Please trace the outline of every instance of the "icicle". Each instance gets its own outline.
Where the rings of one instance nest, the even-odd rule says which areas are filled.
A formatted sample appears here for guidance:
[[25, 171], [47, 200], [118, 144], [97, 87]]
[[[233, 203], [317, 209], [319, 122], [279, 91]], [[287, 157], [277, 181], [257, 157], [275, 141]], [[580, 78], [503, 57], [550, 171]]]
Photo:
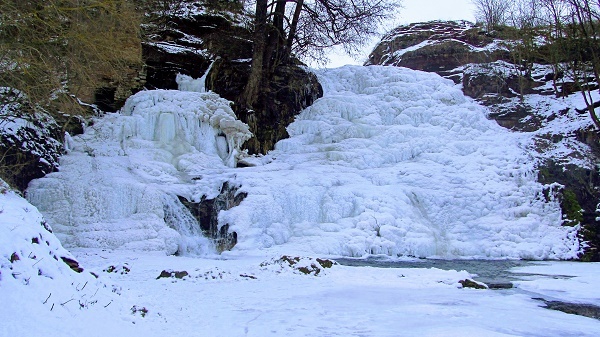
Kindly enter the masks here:
[[200, 78], [196, 79], [186, 75], [181, 74], [177, 74], [176, 78], [176, 82], [178, 85], [178, 90], [183, 91], [198, 92], [202, 93], [207, 92], [205, 84], [206, 78], [208, 74], [212, 68], [215, 61], [221, 58], [217, 57], [209, 66], [204, 74]]

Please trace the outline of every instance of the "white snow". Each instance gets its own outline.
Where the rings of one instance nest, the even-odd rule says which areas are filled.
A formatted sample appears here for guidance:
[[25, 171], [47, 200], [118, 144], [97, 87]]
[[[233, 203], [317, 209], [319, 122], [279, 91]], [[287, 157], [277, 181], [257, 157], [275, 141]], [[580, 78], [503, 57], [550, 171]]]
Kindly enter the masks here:
[[[294, 269], [274, 263], [272, 259], [256, 256], [241, 256], [223, 260], [167, 256], [151, 253], [117, 252], [81, 249], [74, 253], [89, 268], [122, 288], [121, 293], [104, 313], [92, 315], [85, 311], [75, 311], [59, 325], [55, 312], [39, 311], [34, 324], [27, 317], [13, 321], [8, 327], [0, 328], [0, 336], [30, 336], [33, 332], [27, 324], [33, 324], [33, 331], [46, 336], [105, 336], [108, 332], [113, 336], [153, 336], [176, 335], [201, 336], [496, 336], [597, 336], [600, 332], [599, 320], [544, 309], [541, 302], [531, 298], [547, 296], [545, 290], [534, 291], [517, 289], [496, 291], [462, 288], [458, 282], [472, 276], [468, 271], [446, 271], [434, 268], [404, 269], [334, 266], [316, 276], [303, 274]], [[554, 277], [551, 268], [560, 273], [569, 270], [570, 275], [600, 276], [600, 264], [585, 264], [586, 268], [575, 268], [555, 262], [547, 265], [547, 275], [527, 282], [532, 284]], [[569, 294], [582, 293], [598, 294], [598, 290], [593, 283], [567, 282], [561, 288], [564, 300]], [[170, 278], [156, 279], [162, 270], [186, 271], [190, 274], [182, 279]], [[19, 311], [22, 302], [14, 300], [7, 307]], [[108, 311], [114, 305], [132, 310]], [[114, 273], [103, 272], [111, 266], [117, 267]], [[148, 311], [143, 317], [140, 310]]]
[[149, 91], [138, 94], [129, 99], [121, 114], [111, 114], [98, 121], [83, 136], [73, 137], [70, 154], [63, 157], [60, 171], [32, 183], [28, 191], [28, 199], [39, 207], [66, 246], [160, 250], [170, 253], [182, 248], [181, 234], [165, 223], [165, 199], [183, 210], [183, 206], [175, 201], [175, 194], [193, 201], [215, 197], [225, 181], [249, 194], [240, 205], [219, 214], [219, 222], [237, 233], [236, 251], [268, 250], [272, 252], [347, 255], [381, 254], [424, 257], [563, 259], [575, 257], [580, 249], [575, 228], [562, 227], [560, 210], [556, 200], [545, 200], [531, 160], [522, 147], [528, 142], [528, 136], [511, 133], [486, 118], [486, 110], [465, 97], [453, 83], [436, 75], [391, 67], [348, 67], [319, 72], [326, 96], [300, 114], [288, 130], [290, 138], [279, 142], [268, 156], [248, 161], [263, 164], [255, 167], [234, 168], [240, 145], [249, 135], [247, 126], [235, 119], [227, 104], [214, 94], [172, 91]]
[[[600, 276], [600, 263], [555, 262], [517, 268], [515, 272], [524, 273], [516, 289], [499, 291], [462, 288], [458, 281], [473, 277], [471, 272], [429, 268], [405, 269], [334, 266], [317, 274], [307, 275], [267, 254], [228, 253], [217, 259], [166, 256], [162, 253], [84, 249], [74, 249], [74, 255], [85, 269], [82, 273], [74, 273], [59, 257], [75, 257], [65, 250], [55, 236], [42, 226], [43, 218], [36, 208], [10, 190], [0, 180], [0, 302], [0, 337], [31, 336], [63, 337], [78, 336], [157, 336], [174, 335], [197, 336], [543, 336], [597, 336], [600, 332], [600, 321], [545, 309], [535, 297], [600, 305], [600, 296], [595, 282]], [[163, 270], [188, 272], [183, 278], [157, 278]], [[311, 266], [315, 258], [299, 258], [297, 266]], [[11, 262], [12, 253], [18, 254], [20, 258]]]
[[4, 182], [0, 179], [0, 304], [0, 336], [75, 336], [77, 331], [90, 328], [95, 329], [102, 326], [102, 330], [91, 331], [99, 336], [99, 332], [115, 335], [131, 332], [131, 327], [124, 323], [120, 327], [104, 326], [97, 322], [107, 322], [126, 313], [129, 308], [124, 308], [119, 300], [120, 286], [112, 284], [102, 277], [96, 278], [86, 270], [80, 273], [73, 271], [62, 259], [74, 259], [73, 255], [62, 247], [59, 241], [46, 224], [37, 209], [10, 189]]

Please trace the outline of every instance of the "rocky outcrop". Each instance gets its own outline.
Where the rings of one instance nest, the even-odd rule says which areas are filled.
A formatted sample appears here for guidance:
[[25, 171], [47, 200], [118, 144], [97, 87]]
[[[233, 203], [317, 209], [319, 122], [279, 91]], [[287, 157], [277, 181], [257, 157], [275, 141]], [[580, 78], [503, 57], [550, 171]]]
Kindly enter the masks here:
[[461, 85], [464, 93], [489, 108], [489, 117], [497, 121], [499, 125], [517, 132], [529, 132], [532, 138], [530, 149], [539, 170], [539, 181], [549, 186], [547, 198], [557, 198], [561, 204], [564, 225], [569, 226], [581, 224], [580, 237], [589, 245], [581, 258], [585, 260], [600, 261], [600, 225], [597, 208], [600, 197], [600, 182], [596, 165], [600, 156], [600, 140], [585, 111], [575, 106], [577, 93], [573, 82], [562, 73], [555, 73], [554, 68], [539, 59], [525, 67], [521, 64], [514, 64], [517, 57], [509, 51], [516, 41], [502, 41], [498, 32], [488, 33], [480, 27], [464, 21], [456, 22], [435, 21], [426, 23], [417, 23], [399, 27], [387, 34], [372, 52], [366, 65], [402, 66], [417, 70], [435, 72]]
[[4, 89], [0, 90], [0, 102], [8, 102], [0, 107], [0, 176], [14, 187], [22, 191], [26, 189], [29, 182], [33, 179], [39, 178], [57, 169], [59, 157], [63, 152], [61, 127], [49, 113], [41, 108], [30, 105], [22, 93], [13, 90]]
[[229, 250], [235, 246], [237, 242], [237, 232], [229, 232], [229, 224], [219, 225], [218, 216], [220, 211], [227, 210], [239, 205], [245, 198], [247, 194], [243, 192], [239, 192], [239, 186], [231, 186], [227, 181], [222, 185], [220, 193], [217, 197], [210, 199], [203, 197], [201, 201], [197, 203], [188, 201], [187, 198], [179, 197], [180, 202], [189, 209], [191, 213], [197, 220], [205, 236], [212, 239], [218, 252]]
[[146, 88], [177, 89], [176, 74], [182, 74], [197, 78], [201, 77], [206, 71], [211, 63], [218, 57], [228, 61], [250, 58], [252, 53], [251, 34], [249, 30], [242, 25], [243, 18], [232, 13], [207, 9], [203, 5], [191, 3], [181, 3], [181, 7], [162, 13], [155, 13], [156, 19], [144, 27], [146, 40], [143, 44], [142, 52], [147, 68]]
[[[293, 64], [280, 66], [275, 69], [273, 79], [269, 84], [269, 89], [266, 96], [256, 105], [255, 110], [247, 110], [240, 107], [234, 108], [239, 119], [249, 125], [254, 137], [245, 143], [245, 147], [252, 154], [260, 153], [264, 154], [273, 149], [276, 142], [289, 136], [286, 129], [300, 111], [309, 106], [317, 99], [323, 96], [323, 90], [314, 74], [297, 65]], [[250, 61], [230, 61], [222, 59], [216, 61], [208, 75], [205, 87], [218, 93], [223, 97], [233, 101], [242, 91], [248, 79], [250, 68]]]
[[424, 23], [415, 23], [405, 26], [401, 26], [386, 34], [371, 53], [366, 65], [388, 65], [399, 66], [431, 72], [448, 72], [463, 65], [471, 63], [485, 63], [509, 58], [509, 53], [499, 40], [493, 38], [471, 23], [464, 21], [435, 21]]
[[[194, 2], [183, 3], [179, 9], [159, 14], [160, 19], [157, 23], [146, 25], [147, 40], [143, 45], [143, 57], [147, 66], [146, 88], [177, 89], [176, 75], [181, 74], [200, 79], [211, 66], [206, 78], [206, 88], [231, 101], [236, 101], [248, 81], [252, 52], [251, 32], [243, 22], [249, 19], [243, 15], [206, 8]], [[288, 137], [286, 128], [300, 111], [310, 105], [318, 98], [322, 96], [322, 89], [315, 75], [307, 71], [297, 63], [276, 67], [273, 79], [269, 84], [268, 94], [263, 101], [258, 103], [253, 112], [239, 107], [234, 107], [237, 117], [249, 125], [254, 137], [243, 146], [251, 153], [265, 153], [273, 149], [275, 142]]]

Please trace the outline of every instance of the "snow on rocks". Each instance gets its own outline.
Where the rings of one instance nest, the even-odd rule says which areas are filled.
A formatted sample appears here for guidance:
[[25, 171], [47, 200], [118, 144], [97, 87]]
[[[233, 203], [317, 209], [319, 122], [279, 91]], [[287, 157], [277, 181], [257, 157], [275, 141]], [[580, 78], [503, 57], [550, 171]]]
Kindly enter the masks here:
[[[65, 325], [65, 318], [82, 317], [102, 317], [116, 314], [123, 308], [118, 304], [112, 303], [119, 300], [118, 289], [107, 284], [80, 266], [73, 255], [63, 247], [59, 241], [36, 208], [9, 188], [4, 182], [0, 180], [0, 296], [1, 300], [0, 313], [3, 322], [0, 336], [17, 336], [22, 335], [21, 326], [28, 326], [27, 335], [40, 335], [55, 336], [51, 331], [61, 331], [60, 327]], [[111, 309], [105, 309], [112, 304]]]

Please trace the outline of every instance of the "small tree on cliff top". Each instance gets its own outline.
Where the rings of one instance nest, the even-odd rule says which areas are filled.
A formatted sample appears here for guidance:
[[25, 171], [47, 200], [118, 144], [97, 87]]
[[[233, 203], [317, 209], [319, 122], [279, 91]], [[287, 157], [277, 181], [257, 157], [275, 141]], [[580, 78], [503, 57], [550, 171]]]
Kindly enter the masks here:
[[253, 57], [250, 78], [238, 103], [247, 108], [252, 109], [258, 98], [268, 87], [268, 81], [274, 69], [279, 65], [290, 62], [292, 54], [303, 56], [311, 55], [322, 56], [325, 49], [333, 46], [342, 45], [347, 51], [364, 44], [369, 38], [377, 33], [381, 23], [399, 8], [401, 2], [397, 0], [255, 0], [255, 14], [253, 46]]

